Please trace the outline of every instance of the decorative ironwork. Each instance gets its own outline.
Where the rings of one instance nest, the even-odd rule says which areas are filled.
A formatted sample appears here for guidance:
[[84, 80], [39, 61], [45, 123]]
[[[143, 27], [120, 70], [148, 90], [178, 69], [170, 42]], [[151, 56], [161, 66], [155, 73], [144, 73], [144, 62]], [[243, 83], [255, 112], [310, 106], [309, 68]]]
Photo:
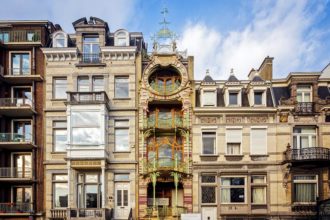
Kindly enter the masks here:
[[99, 53], [83, 53], [79, 54], [80, 63], [87, 64], [96, 64], [101, 63], [101, 54]]
[[3, 213], [32, 213], [33, 211], [33, 204], [31, 203], [0, 203], [0, 212]]
[[21, 168], [15, 167], [1, 167], [0, 170], [0, 179], [3, 178], [32, 178], [32, 169], [28, 167], [23, 167], [25, 168], [19, 167]]
[[298, 102], [295, 107], [295, 110], [296, 114], [303, 115], [313, 114], [314, 112], [314, 103], [312, 102]]
[[316, 160], [330, 160], [330, 149], [322, 147], [310, 147], [308, 148], [294, 149], [288, 148], [285, 152], [285, 159], [288, 161], [297, 161]]
[[65, 209], [52, 209], [51, 211], [50, 209], [51, 215], [50, 219], [55, 220], [63, 220], [67, 219], [67, 210]]
[[202, 183], [215, 183], [216, 181], [216, 176], [212, 175], [202, 175], [201, 180]]
[[32, 142], [32, 134], [26, 134], [10, 133], [0, 133], [0, 143], [3, 142]]
[[107, 209], [97, 208], [91, 209], [93, 208], [87, 209], [89, 208], [82, 208], [72, 209], [70, 208], [68, 213], [70, 218], [100, 218], [107, 219], [108, 216], [110, 216], [110, 211]]
[[68, 94], [67, 101], [71, 104], [96, 104], [103, 103], [108, 104], [109, 102], [108, 96], [107, 96], [106, 92], [102, 91], [98, 92], [67, 92]]
[[182, 113], [180, 112], [174, 111], [166, 112], [165, 114], [163, 111], [161, 116], [158, 110], [150, 113], [148, 119], [145, 121], [147, 122], [146, 127], [149, 128], [156, 128], [169, 129], [173, 128], [182, 127], [184, 126], [183, 121]]

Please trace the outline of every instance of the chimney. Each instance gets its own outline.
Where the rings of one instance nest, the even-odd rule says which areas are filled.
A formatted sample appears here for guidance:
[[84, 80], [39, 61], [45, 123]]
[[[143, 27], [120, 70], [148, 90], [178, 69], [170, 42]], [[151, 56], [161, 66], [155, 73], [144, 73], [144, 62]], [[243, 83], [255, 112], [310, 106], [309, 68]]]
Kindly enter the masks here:
[[268, 57], [265, 57], [261, 65], [258, 70], [259, 76], [264, 80], [272, 80], [273, 68], [273, 59], [275, 58], [271, 57], [267, 56]]

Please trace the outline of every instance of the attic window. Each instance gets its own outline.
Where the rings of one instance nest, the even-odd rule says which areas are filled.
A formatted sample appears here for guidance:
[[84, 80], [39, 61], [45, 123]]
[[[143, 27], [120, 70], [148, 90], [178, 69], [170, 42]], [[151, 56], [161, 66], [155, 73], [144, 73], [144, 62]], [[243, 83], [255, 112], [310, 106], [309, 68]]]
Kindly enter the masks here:
[[216, 106], [216, 95], [215, 91], [203, 91], [203, 106]]
[[254, 94], [254, 104], [257, 105], [262, 105], [263, 103], [263, 92], [261, 91], [255, 91]]
[[238, 92], [229, 92], [229, 105], [238, 105]]
[[67, 47], [67, 38], [65, 34], [63, 33], [60, 33], [56, 34], [53, 40], [53, 47], [59, 47], [57, 48]]
[[129, 35], [127, 31], [124, 31], [122, 30], [115, 33], [115, 46], [129, 46]]

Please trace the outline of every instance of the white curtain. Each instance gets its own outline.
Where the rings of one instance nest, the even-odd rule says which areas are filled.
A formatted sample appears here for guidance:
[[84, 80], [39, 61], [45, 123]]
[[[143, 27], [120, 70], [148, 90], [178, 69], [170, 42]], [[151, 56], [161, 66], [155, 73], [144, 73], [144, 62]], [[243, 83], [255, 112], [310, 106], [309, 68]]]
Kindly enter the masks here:
[[295, 186], [295, 202], [315, 202], [316, 200], [316, 184], [314, 183], [296, 183]]
[[252, 188], [252, 200], [254, 204], [264, 204], [266, 203], [265, 198], [265, 187], [256, 187]]
[[[221, 202], [224, 203], [230, 203], [230, 188], [222, 188], [221, 192]], [[230, 186], [230, 178], [221, 178], [221, 185], [222, 187], [225, 186]]]

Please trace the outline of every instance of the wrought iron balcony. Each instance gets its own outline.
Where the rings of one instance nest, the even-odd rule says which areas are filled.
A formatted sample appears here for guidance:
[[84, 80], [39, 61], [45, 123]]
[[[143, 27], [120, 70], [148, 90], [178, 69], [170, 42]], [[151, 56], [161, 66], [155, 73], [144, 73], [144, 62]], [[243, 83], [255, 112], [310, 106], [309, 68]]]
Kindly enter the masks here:
[[33, 204], [31, 203], [0, 203], [0, 216], [3, 215], [7, 214], [20, 213], [32, 213], [33, 211]]
[[79, 60], [81, 64], [97, 64], [101, 63], [101, 54], [99, 53], [80, 53], [79, 56]]
[[4, 178], [7, 179], [15, 179], [20, 178], [31, 179], [32, 177], [32, 169], [27, 167], [26, 166], [23, 171], [23, 168], [11, 167], [0, 167], [0, 180]]
[[109, 219], [110, 215], [110, 211], [109, 209], [101, 208], [69, 208], [68, 211], [68, 215], [69, 219], [77, 219], [88, 218], [105, 219], [103, 220]]
[[72, 104], [104, 104], [108, 105], [109, 103], [109, 99], [106, 93], [107, 92], [101, 91], [99, 92], [67, 92], [68, 96], [67, 97], [67, 103]]
[[295, 110], [296, 114], [301, 115], [305, 115], [314, 114], [314, 102], [298, 102], [295, 107]]
[[1, 37], [0, 40], [3, 44], [24, 43], [40, 43], [41, 41], [41, 31], [39, 30], [10, 30], [8, 31], [1, 31], [0, 34]]
[[295, 149], [288, 148], [285, 152], [285, 157], [286, 161], [295, 162], [299, 162], [314, 161], [318, 162], [325, 161], [330, 161], [330, 149], [322, 147], [311, 147], [307, 148]]
[[176, 171], [184, 173], [187, 173], [188, 168], [189, 164], [186, 162], [179, 160], [176, 161], [176, 160], [169, 158], [160, 158], [156, 159], [150, 159], [144, 163], [144, 171], [148, 172], [147, 173], [151, 172], [160, 171]]
[[153, 83], [150, 83], [151, 88], [155, 91], [161, 95], [170, 95], [174, 93], [180, 86], [180, 82], [176, 83], [173, 83], [169, 85], [158, 84], [155, 82], [151, 82]]
[[35, 68], [29, 68], [31, 67], [23, 68], [9, 68], [4, 71], [4, 68], [1, 72], [1, 66], [0, 69], [0, 74], [2, 77], [1, 79], [11, 84], [22, 84], [31, 83], [34, 81], [42, 81], [43, 79], [41, 75], [37, 73]]
[[146, 128], [150, 128], [169, 129], [181, 127], [184, 127], [183, 119], [181, 115], [176, 114], [171, 117], [166, 118], [156, 117], [154, 113], [147, 118]]

